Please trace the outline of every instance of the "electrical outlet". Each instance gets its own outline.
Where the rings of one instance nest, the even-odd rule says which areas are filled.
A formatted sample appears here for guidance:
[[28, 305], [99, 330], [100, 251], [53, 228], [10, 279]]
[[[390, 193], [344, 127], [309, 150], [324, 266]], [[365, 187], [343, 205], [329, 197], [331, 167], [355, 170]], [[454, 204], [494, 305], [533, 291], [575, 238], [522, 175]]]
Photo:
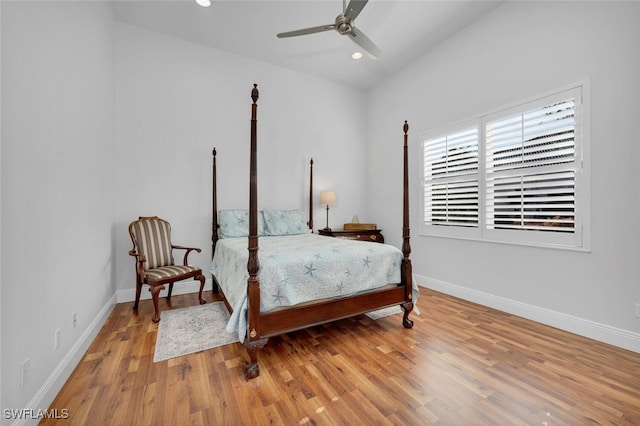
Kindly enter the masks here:
[[636, 318], [640, 318], [640, 303], [638, 302], [636, 302], [635, 305], [635, 314]]
[[20, 368], [20, 386], [21, 388], [25, 386], [28, 380], [30, 371], [30, 359], [28, 358], [21, 363]]
[[74, 328], [76, 328], [77, 324], [77, 314], [78, 313], [74, 312], [72, 317], [73, 327]]
[[59, 328], [57, 328], [54, 333], [54, 350], [56, 350], [58, 349], [60, 345], [61, 335], [61, 329]]

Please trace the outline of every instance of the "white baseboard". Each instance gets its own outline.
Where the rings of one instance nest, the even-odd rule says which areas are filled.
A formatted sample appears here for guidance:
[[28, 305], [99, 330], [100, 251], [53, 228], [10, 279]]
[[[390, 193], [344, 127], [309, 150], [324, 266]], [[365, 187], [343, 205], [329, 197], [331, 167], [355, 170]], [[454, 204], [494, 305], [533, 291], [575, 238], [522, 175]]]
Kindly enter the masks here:
[[[44, 410], [48, 409], [60, 390], [68, 379], [75, 368], [79, 363], [93, 341], [105, 323], [115, 306], [116, 298], [114, 294], [107, 302], [92, 321], [87, 328], [65, 355], [43, 384], [24, 408], [28, 410], [31, 409], [35, 414], [39, 410]], [[37, 425], [40, 420], [35, 418], [29, 419], [24, 418], [13, 421], [12, 425]]]
[[[419, 285], [428, 288], [463, 299], [525, 318], [566, 331], [635, 352], [640, 353], [640, 334], [558, 312], [471, 289], [418, 274], [414, 274]], [[428, 316], [428, 311], [423, 313]]]
[[[173, 290], [172, 296], [177, 295], [193, 293], [197, 293], [199, 291], [200, 283], [199, 281], [183, 281], [175, 283]], [[116, 293], [116, 303], [123, 303], [135, 301], [135, 287], [133, 288], [118, 290]], [[140, 300], [150, 300], [151, 296], [148, 285], [143, 285]], [[211, 290], [211, 279], [206, 279], [205, 284], [204, 291]], [[168, 290], [168, 285], [166, 285], [164, 290], [160, 291], [159, 298], [166, 297]]]

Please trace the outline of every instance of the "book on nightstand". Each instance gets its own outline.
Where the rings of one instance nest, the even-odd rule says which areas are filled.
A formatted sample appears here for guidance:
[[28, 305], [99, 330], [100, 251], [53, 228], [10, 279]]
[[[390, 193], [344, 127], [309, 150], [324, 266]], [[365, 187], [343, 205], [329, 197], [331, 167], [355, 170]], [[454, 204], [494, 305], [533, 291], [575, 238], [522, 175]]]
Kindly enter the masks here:
[[354, 230], [374, 230], [378, 229], [376, 224], [368, 223], [344, 223], [343, 228], [345, 231]]

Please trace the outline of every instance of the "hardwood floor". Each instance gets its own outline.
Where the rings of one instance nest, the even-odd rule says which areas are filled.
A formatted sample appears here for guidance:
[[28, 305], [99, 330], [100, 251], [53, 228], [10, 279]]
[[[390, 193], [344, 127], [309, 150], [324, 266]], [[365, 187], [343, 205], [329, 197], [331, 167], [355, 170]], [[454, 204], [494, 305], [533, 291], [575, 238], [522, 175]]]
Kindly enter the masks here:
[[[400, 314], [373, 321], [364, 315], [272, 338], [260, 353], [261, 376], [248, 382], [242, 373], [246, 353], [242, 344], [233, 344], [161, 362], [153, 363], [157, 325], [152, 323], [153, 310], [151, 301], [142, 301], [137, 317], [132, 311], [132, 302], [118, 305], [50, 408], [70, 412], [65, 424], [92, 425], [170, 425], [269, 424], [354, 425], [358, 424], [531, 425], [640, 424], [640, 354], [620, 349], [423, 288], [417, 304], [423, 315], [413, 315], [414, 329], [403, 329]], [[173, 296], [172, 309], [198, 305], [196, 294]], [[161, 310], [169, 309], [161, 298]], [[212, 301], [211, 292], [204, 299]], [[53, 424], [50, 419], [40, 424]]]

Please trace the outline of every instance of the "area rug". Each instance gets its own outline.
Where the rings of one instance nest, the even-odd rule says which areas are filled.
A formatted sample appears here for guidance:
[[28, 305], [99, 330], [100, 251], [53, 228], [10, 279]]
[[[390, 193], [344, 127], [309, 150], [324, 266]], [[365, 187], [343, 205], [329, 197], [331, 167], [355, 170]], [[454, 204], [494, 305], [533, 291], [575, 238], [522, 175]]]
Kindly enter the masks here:
[[232, 343], [238, 342], [238, 333], [229, 334], [225, 331], [229, 315], [223, 302], [216, 302], [179, 309], [163, 311], [161, 315], [161, 320], [159, 324], [154, 355], [154, 362], [163, 361], [168, 359], [201, 351]]
[[[366, 313], [365, 315], [374, 320], [393, 315], [403, 312], [400, 306], [396, 305], [393, 306]], [[413, 309], [410, 315], [421, 315], [421, 313], [417, 306], [414, 305]]]
[[395, 305], [366, 313], [365, 315], [374, 320], [375, 320], [392, 315], [397, 314], [403, 312], [399, 305]]

